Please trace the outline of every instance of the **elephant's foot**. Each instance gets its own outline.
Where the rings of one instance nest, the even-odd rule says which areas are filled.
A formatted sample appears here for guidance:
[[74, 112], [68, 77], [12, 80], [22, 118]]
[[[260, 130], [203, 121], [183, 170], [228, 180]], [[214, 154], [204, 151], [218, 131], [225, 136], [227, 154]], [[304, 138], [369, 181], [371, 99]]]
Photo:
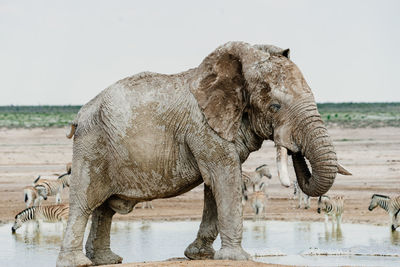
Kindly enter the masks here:
[[187, 247], [184, 253], [185, 256], [190, 259], [195, 260], [212, 259], [214, 258], [215, 250], [213, 249], [211, 245], [203, 245], [199, 242], [194, 241], [194, 242]]
[[122, 263], [123, 258], [113, 252], [109, 249], [105, 249], [103, 250], [97, 250], [94, 252], [87, 252], [87, 256], [94, 264], [95, 265], [100, 265], [115, 264]]
[[59, 267], [77, 267], [92, 266], [93, 264], [84, 254], [82, 251], [71, 251], [67, 252], [61, 251], [60, 252], [58, 256], [56, 266]]
[[214, 259], [219, 260], [250, 260], [251, 258], [250, 254], [249, 254], [242, 249], [244, 248], [238, 247], [234, 248], [222, 248], [214, 254]]

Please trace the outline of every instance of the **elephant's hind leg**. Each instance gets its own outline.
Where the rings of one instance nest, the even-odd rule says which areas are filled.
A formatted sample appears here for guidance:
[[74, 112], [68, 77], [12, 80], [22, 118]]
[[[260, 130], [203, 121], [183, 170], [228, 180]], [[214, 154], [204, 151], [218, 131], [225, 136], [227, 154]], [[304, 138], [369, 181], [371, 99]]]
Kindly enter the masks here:
[[215, 200], [211, 190], [208, 185], [204, 185], [204, 208], [203, 212], [202, 221], [198, 232], [197, 237], [194, 242], [189, 245], [186, 249], [184, 253], [186, 257], [196, 260], [203, 259], [213, 259], [215, 251], [212, 246], [212, 245], [218, 234], [217, 208]]
[[115, 213], [115, 211], [110, 208], [107, 202], [102, 204], [102, 205], [95, 209], [92, 215], [92, 222], [89, 236], [88, 237], [86, 245], [86, 255], [95, 265], [116, 264], [122, 262], [122, 258], [110, 250], [110, 233], [112, 218]]

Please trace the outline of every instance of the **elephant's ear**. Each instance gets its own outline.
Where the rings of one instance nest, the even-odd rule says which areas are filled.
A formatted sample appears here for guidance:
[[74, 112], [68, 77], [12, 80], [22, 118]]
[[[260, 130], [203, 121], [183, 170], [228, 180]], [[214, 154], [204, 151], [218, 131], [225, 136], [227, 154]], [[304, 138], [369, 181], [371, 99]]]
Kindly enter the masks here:
[[271, 54], [276, 54], [281, 55], [289, 59], [290, 57], [290, 50], [289, 48], [285, 49], [280, 48], [276, 46], [270, 45], [260, 44], [262, 45], [254, 45], [255, 48]]
[[244, 87], [245, 81], [242, 72], [242, 65], [239, 59], [233, 55], [228, 53], [223, 54], [217, 50], [206, 58], [197, 70], [196, 80], [191, 90], [197, 101], [211, 128], [223, 138], [229, 141], [234, 140], [238, 132], [240, 126], [243, 110], [245, 106], [244, 95]]

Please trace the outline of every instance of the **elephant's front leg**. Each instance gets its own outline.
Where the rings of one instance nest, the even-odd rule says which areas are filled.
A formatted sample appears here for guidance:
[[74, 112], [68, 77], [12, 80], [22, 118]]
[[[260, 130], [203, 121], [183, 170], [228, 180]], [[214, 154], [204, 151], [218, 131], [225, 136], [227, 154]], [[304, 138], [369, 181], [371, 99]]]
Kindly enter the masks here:
[[229, 165], [216, 171], [212, 171], [213, 175], [212, 180], [212, 189], [217, 206], [218, 220], [218, 227], [221, 239], [221, 249], [214, 254], [214, 259], [249, 260], [251, 256], [243, 250], [241, 245], [243, 226], [243, 207], [241, 204], [241, 172], [239, 163]]
[[215, 251], [212, 246], [214, 241], [218, 234], [218, 227], [217, 208], [214, 197], [211, 190], [209, 186], [204, 185], [204, 204], [202, 220], [200, 226], [196, 239], [186, 249], [184, 253], [186, 257], [196, 260], [203, 259], [213, 259]]
[[95, 265], [116, 264], [122, 262], [122, 258], [110, 250], [110, 233], [112, 218], [115, 213], [109, 206], [107, 202], [102, 204], [102, 205], [95, 209], [92, 215], [92, 221], [90, 233], [87, 240], [86, 245], [86, 255]]

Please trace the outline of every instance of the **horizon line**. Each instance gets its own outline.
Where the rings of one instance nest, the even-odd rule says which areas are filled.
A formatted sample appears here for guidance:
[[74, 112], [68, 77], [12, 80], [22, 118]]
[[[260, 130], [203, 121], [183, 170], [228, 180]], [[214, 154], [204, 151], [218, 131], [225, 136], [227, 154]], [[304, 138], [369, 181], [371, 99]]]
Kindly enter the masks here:
[[[70, 106], [68, 107], [77, 106], [82, 106], [86, 104], [87, 103], [83, 104], [27, 104], [29, 105], [24, 104], [20, 105], [18, 104], [16, 105], [12, 104], [4, 105], [0, 105], [0, 107], [41, 107], [50, 106], [55, 107], [59, 106], [61, 107]], [[370, 102], [359, 102], [351, 101], [347, 101], [345, 102], [316, 102], [316, 104], [400, 104], [400, 101], [390, 101]]]

